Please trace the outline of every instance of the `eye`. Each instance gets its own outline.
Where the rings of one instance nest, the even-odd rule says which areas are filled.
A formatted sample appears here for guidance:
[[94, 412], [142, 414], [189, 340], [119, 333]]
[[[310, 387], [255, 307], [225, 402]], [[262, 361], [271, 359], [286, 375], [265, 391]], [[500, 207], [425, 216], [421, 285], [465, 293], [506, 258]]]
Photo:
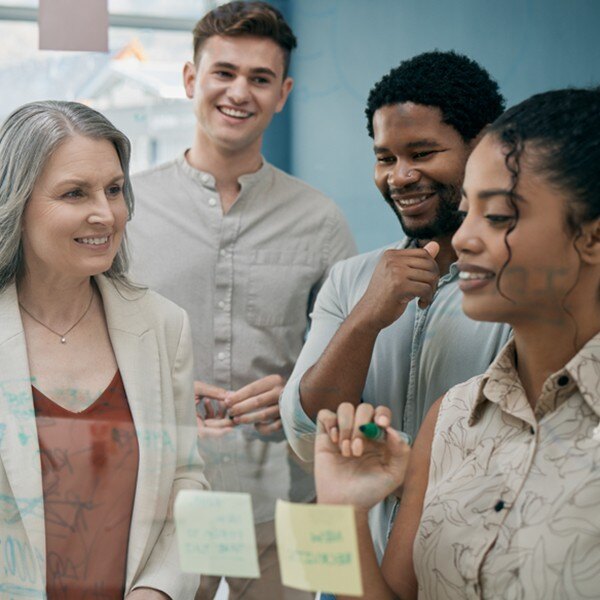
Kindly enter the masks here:
[[258, 84], [262, 85], [269, 84], [270, 82], [270, 80], [264, 77], [258, 76], [253, 78], [253, 81]]
[[394, 162], [395, 160], [393, 156], [386, 156], [382, 155], [380, 156], [376, 156], [376, 159], [377, 163], [382, 164], [390, 164]]
[[63, 198], [68, 199], [76, 199], [80, 198], [84, 196], [83, 190], [79, 188], [74, 188], [76, 189], [70, 190], [68, 191], [63, 194], [62, 195]]
[[233, 77], [233, 74], [227, 71], [214, 71], [216, 72], [214, 74], [218, 77], [223, 79], [227, 79]]
[[122, 186], [119, 184], [113, 184], [107, 188], [107, 195], [110, 196], [117, 196], [121, 194], [123, 190]]
[[413, 160], [421, 160], [426, 159], [438, 153], [440, 151], [434, 150], [426, 150], [428, 151], [423, 151], [416, 153], [412, 154]]
[[486, 220], [493, 225], [498, 226], [509, 224], [515, 220], [515, 216], [512, 215], [488, 214], [484, 215]]

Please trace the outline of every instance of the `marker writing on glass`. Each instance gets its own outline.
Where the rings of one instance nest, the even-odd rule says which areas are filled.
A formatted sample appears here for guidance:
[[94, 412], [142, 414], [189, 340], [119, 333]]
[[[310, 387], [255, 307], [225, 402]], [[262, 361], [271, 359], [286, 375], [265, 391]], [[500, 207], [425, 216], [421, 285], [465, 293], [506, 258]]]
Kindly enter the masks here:
[[[359, 429], [364, 436], [369, 440], [378, 441], [384, 442], [386, 438], [386, 434], [385, 429], [377, 425], [376, 423], [371, 422], [359, 426]], [[398, 432], [400, 436], [406, 443], [410, 445], [412, 441], [411, 437], [407, 434], [403, 432]]]

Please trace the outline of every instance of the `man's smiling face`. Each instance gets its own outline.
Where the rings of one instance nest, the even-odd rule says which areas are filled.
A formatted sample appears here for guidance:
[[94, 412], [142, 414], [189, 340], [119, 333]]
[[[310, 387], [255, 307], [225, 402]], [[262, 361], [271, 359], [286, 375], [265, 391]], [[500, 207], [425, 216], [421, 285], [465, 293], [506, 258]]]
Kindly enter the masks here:
[[397, 215], [406, 234], [410, 237], [420, 239], [430, 239], [453, 233], [460, 223], [457, 211], [465, 166], [471, 147], [453, 127], [443, 122], [440, 108], [406, 102], [381, 107], [373, 115], [375, 166], [375, 183], [385, 199]]
[[260, 152], [263, 133], [275, 113], [281, 111], [292, 86], [292, 79], [283, 77], [284, 67], [284, 52], [272, 39], [252, 36], [231, 37], [211, 36], [202, 46], [197, 65], [188, 62], [184, 69], [184, 82], [187, 96], [193, 100], [199, 135], [203, 143], [207, 144], [224, 153], [237, 153], [251, 149]]

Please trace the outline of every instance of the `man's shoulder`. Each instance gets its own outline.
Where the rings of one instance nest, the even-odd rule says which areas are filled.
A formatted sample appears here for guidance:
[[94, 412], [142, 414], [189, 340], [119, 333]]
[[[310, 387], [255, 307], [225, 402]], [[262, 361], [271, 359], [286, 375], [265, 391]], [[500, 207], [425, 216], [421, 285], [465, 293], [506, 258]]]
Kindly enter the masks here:
[[386, 250], [403, 248], [404, 240], [392, 243], [364, 253], [359, 254], [341, 261], [336, 264], [332, 269], [332, 274], [352, 276], [355, 277], [363, 273], [370, 275], [374, 270], [382, 255]]
[[340, 210], [334, 200], [323, 192], [313, 187], [306, 182], [296, 177], [285, 172], [269, 163], [272, 175], [272, 179], [273, 185], [277, 191], [281, 190], [281, 196], [294, 201], [301, 201], [304, 205], [308, 204], [330, 209], [339, 212]]
[[174, 159], [135, 173], [131, 177], [131, 182], [133, 187], [142, 186], [156, 183], [158, 181], [166, 178], [175, 177], [178, 171], [178, 167], [179, 159]]

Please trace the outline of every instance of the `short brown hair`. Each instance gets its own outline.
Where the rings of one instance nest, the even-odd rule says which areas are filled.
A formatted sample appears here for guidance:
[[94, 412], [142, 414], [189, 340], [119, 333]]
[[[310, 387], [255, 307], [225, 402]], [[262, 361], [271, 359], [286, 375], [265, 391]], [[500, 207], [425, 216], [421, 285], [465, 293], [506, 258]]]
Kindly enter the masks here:
[[216, 8], [205, 15], [195, 26], [193, 32], [193, 40], [194, 62], [197, 66], [202, 46], [207, 39], [215, 35], [235, 37], [242, 36], [253, 36], [269, 38], [279, 45], [283, 52], [284, 62], [284, 79], [288, 73], [291, 52], [297, 45], [297, 40], [290, 27], [279, 10], [266, 2], [258, 1], [249, 2], [239, 1], [233, 1]]

